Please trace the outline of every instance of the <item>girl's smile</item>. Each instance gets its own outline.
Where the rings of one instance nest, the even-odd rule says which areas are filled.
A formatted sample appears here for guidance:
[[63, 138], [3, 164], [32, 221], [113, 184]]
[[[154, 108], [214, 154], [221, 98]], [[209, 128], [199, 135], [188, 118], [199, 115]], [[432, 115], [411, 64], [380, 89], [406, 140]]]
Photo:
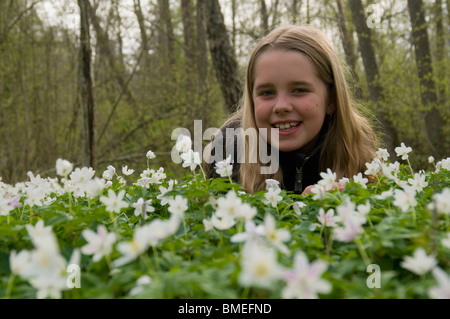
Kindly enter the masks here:
[[[314, 147], [326, 115], [334, 112], [334, 105], [328, 102], [328, 91], [326, 86], [318, 76], [313, 65], [307, 56], [296, 51], [288, 51], [277, 49], [264, 52], [258, 58], [255, 65], [255, 74], [252, 97], [254, 104], [255, 120], [258, 128], [274, 129], [279, 138], [279, 150], [286, 152], [300, 149], [306, 153], [310, 152]], [[270, 144], [270, 136], [266, 136]]]

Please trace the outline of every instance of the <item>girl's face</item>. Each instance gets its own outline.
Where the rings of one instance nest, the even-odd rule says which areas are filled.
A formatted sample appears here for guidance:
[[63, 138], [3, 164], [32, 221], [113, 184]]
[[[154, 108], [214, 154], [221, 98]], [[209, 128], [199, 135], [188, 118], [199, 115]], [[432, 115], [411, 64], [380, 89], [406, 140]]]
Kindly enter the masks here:
[[[316, 74], [315, 68], [307, 56], [301, 53], [276, 49], [264, 52], [258, 58], [255, 65], [255, 76], [252, 97], [254, 103], [255, 121], [258, 129], [265, 128], [270, 132], [273, 127], [279, 138], [279, 150], [286, 152], [300, 149], [305, 153], [311, 152], [315, 146], [326, 115], [334, 112], [334, 106], [328, 102], [328, 93], [326, 85]], [[272, 134], [268, 133], [266, 138], [270, 144]]]

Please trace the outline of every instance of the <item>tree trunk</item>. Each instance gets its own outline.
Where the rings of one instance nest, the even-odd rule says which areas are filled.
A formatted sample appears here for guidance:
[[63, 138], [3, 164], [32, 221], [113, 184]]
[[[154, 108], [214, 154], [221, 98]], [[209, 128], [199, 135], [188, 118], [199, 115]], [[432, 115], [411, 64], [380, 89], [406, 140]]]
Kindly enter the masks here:
[[408, 0], [408, 6], [412, 28], [412, 39], [414, 47], [420, 85], [420, 92], [423, 105], [428, 109], [425, 113], [426, 134], [431, 150], [435, 156], [442, 153], [438, 151], [438, 144], [444, 141], [444, 137], [441, 131], [443, 126], [443, 120], [436, 107], [437, 101], [436, 87], [433, 78], [433, 74], [431, 56], [423, 5], [421, 0]]
[[82, 141], [83, 145], [82, 164], [84, 166], [95, 168], [94, 130], [94, 105], [93, 88], [91, 74], [91, 53], [90, 42], [89, 19], [89, 0], [78, 0], [78, 4], [80, 9], [80, 44], [79, 67], [79, 100], [82, 113]]
[[196, 44], [194, 19], [193, 10], [193, 6], [191, 0], [181, 0], [182, 21], [183, 25], [184, 47], [186, 72], [188, 76], [193, 75], [196, 69]]
[[238, 66], [235, 56], [230, 43], [227, 30], [224, 23], [224, 19], [220, 9], [220, 5], [218, 0], [198, 0], [205, 9], [205, 14], [209, 47], [217, 77], [226, 105], [227, 112], [234, 112], [241, 98], [242, 90], [239, 79]]
[[[359, 42], [359, 49], [361, 53], [369, 90], [370, 99], [375, 106], [382, 106], [382, 88], [379, 83], [379, 75], [377, 63], [372, 43], [372, 33], [366, 23], [366, 18], [361, 0], [349, 0], [349, 3], [352, 14], [352, 19], [355, 26]], [[397, 132], [389, 120], [385, 110], [382, 110], [382, 107], [377, 107], [377, 116], [382, 126], [382, 129], [385, 136], [384, 141], [388, 150], [391, 154], [395, 154], [394, 151], [395, 146], [399, 145], [399, 141]]]
[[356, 59], [354, 48], [353, 38], [349, 32], [347, 28], [345, 13], [344, 9], [342, 5], [341, 0], [335, 0], [338, 8], [338, 13], [339, 27], [342, 39], [342, 43], [347, 63], [350, 69], [351, 74], [354, 81], [353, 85], [354, 87], [354, 94], [357, 99], [362, 99], [362, 91], [359, 85], [359, 80], [358, 76], [356, 72]]
[[269, 18], [267, 10], [267, 8], [265, 0], [260, 0], [260, 7], [261, 25], [261, 34], [265, 35], [268, 32], [269, 28]]
[[436, 0], [434, 7], [434, 18], [436, 26], [435, 37], [436, 35], [436, 48], [437, 68], [438, 66], [437, 75], [438, 83], [437, 87], [438, 99], [438, 103], [441, 104], [446, 103], [445, 98], [445, 92], [446, 88], [445, 83], [445, 73], [446, 69], [445, 52], [446, 52], [445, 43], [444, 18], [442, 12], [442, 0]]
[[160, 29], [159, 34], [159, 40], [160, 50], [163, 55], [163, 60], [166, 65], [170, 68], [175, 65], [176, 60], [175, 55], [175, 40], [170, 9], [170, 5], [169, 0], [158, 0], [159, 12], [159, 17], [160, 21], [159, 25]]

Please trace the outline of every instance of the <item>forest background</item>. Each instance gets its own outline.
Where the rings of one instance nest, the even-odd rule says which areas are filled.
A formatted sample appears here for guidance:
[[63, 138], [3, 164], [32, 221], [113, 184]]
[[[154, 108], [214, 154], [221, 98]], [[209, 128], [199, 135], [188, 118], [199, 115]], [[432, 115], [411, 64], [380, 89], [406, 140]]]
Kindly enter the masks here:
[[3, 182], [12, 183], [26, 180], [28, 170], [36, 174], [55, 176], [56, 158], [64, 158], [79, 166], [89, 166], [100, 172], [112, 165], [119, 169], [124, 165], [140, 171], [147, 167], [145, 154], [151, 149], [157, 156], [151, 164], [156, 170], [160, 165], [176, 177], [186, 172], [171, 160], [171, 151], [175, 143], [172, 137], [173, 130], [181, 126], [194, 133], [194, 120], [202, 120], [202, 128], [219, 127], [236, 106], [240, 99], [248, 56], [259, 38], [278, 25], [290, 23], [311, 24], [320, 28], [330, 37], [347, 69], [354, 96], [362, 106], [373, 114], [377, 132], [391, 155], [395, 156], [394, 148], [403, 142], [414, 150], [413, 165], [419, 169], [429, 169], [428, 157], [432, 155], [438, 160], [450, 156], [450, 58], [450, 0], [386, 0], [380, 1], [344, 0], [178, 0], [0, 0], [0, 176]]

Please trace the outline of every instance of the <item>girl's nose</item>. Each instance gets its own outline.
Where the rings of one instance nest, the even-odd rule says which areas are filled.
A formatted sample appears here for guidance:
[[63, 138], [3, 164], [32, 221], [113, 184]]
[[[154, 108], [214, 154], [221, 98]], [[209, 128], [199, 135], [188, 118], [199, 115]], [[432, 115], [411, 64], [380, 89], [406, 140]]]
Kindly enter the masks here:
[[292, 106], [289, 100], [285, 95], [279, 94], [276, 100], [273, 108], [273, 112], [276, 113], [284, 113], [292, 111]]

